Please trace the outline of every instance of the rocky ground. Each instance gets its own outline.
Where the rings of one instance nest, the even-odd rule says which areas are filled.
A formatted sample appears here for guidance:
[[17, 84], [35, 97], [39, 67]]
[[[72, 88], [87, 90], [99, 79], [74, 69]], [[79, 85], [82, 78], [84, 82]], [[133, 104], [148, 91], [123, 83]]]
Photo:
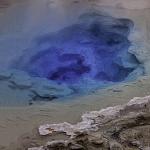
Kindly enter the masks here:
[[[25, 149], [32, 150], [149, 150], [150, 148], [150, 106], [150, 96], [142, 98], [135, 98], [126, 104], [113, 107], [109, 107], [105, 109], [98, 111], [94, 111], [83, 114], [81, 122], [75, 124], [71, 124], [66, 122], [58, 124], [48, 124], [40, 126], [38, 130], [35, 135], [26, 135], [20, 139], [21, 143], [15, 150], [27, 150]], [[28, 148], [33, 147], [35, 148]]]

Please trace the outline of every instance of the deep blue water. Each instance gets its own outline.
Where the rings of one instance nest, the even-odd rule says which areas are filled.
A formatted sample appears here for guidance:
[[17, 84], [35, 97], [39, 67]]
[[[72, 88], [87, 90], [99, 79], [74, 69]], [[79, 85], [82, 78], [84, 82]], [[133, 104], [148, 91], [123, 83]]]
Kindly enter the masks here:
[[139, 65], [138, 61], [134, 55], [128, 52], [128, 48], [129, 48], [131, 44], [128, 37], [134, 25], [132, 20], [122, 18], [117, 19], [110, 16], [106, 16], [94, 13], [82, 15], [77, 23], [69, 26], [59, 31], [45, 35], [36, 39], [36, 47], [32, 52], [28, 51], [26, 55], [23, 55], [15, 65], [16, 68], [23, 70], [27, 72], [33, 76], [44, 77], [50, 80], [53, 80], [59, 83], [65, 83], [72, 86], [72, 85], [76, 84], [80, 85], [82, 80], [90, 79], [99, 82], [115, 82], [113, 83], [124, 81], [132, 71], [134, 71]]

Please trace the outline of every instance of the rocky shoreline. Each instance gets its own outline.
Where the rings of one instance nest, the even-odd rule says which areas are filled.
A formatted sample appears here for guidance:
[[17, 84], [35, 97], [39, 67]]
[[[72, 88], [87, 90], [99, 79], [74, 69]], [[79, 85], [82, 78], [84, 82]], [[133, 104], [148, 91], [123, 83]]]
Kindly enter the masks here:
[[[142, 98], [135, 98], [131, 100], [126, 104], [113, 107], [109, 107], [105, 109], [98, 111], [94, 111], [86, 113], [82, 115], [82, 121], [76, 124], [65, 123], [55, 124], [48, 124], [40, 126], [38, 130], [40, 137], [33, 138], [34, 142], [29, 140], [28, 143], [24, 144], [20, 149], [37, 150], [88, 150], [119, 150], [150, 150], [150, 140], [149, 142], [150, 136], [150, 96]], [[45, 145], [43, 141], [43, 146], [39, 146], [39, 140], [50, 137], [52, 137], [50, 141], [45, 143]], [[55, 138], [56, 134], [65, 136], [59, 139]], [[37, 144], [38, 146], [33, 148], [29, 148]]]

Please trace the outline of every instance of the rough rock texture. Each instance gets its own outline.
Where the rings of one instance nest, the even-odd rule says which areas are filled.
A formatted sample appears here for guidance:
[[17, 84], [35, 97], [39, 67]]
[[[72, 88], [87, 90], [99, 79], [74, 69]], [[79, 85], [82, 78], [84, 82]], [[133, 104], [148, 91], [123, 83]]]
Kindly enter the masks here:
[[22, 71], [12, 70], [5, 70], [0, 72], [0, 94], [1, 96], [0, 101], [1, 105], [12, 105], [16, 105], [19, 103], [20, 105], [31, 104], [35, 101], [41, 100], [48, 101], [65, 96], [69, 95], [73, 93], [73, 91], [65, 85], [59, 85], [51, 81], [47, 80], [43, 78], [34, 78], [29, 76], [29, 75]]
[[54, 133], [61, 133], [65, 134], [69, 137], [64, 140], [53, 140], [38, 148], [30, 148], [27, 150], [86, 150], [101, 150], [99, 149], [106, 150], [108, 149], [113, 150], [140, 150], [138, 149], [145, 150], [150, 149], [149, 145], [150, 143], [149, 138], [150, 140], [150, 96], [142, 98], [135, 98], [130, 101], [127, 104], [113, 107], [109, 107], [105, 109], [98, 111], [94, 111], [86, 113], [82, 115], [82, 121], [74, 125], [69, 123], [53, 124], [49, 124], [43, 125], [39, 127], [39, 132], [41, 136], [53, 136]]

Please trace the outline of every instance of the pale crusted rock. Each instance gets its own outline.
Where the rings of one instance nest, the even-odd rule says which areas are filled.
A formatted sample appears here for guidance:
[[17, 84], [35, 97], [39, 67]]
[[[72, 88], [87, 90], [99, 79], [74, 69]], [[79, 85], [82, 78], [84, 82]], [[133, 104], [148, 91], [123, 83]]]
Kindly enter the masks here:
[[[39, 127], [39, 131], [40, 135], [51, 135], [55, 132], [60, 133], [64, 133], [70, 136], [67, 140], [53, 141], [49, 143], [50, 147], [53, 145], [54, 150], [61, 148], [61, 150], [71, 150], [71, 146], [78, 149], [81, 144], [81, 149], [94, 150], [100, 150], [98, 149], [106, 150], [110, 149], [111, 150], [138, 150], [139, 148], [143, 148], [147, 146], [149, 142], [149, 136], [148, 132], [150, 129], [150, 117], [149, 113], [150, 109], [150, 96], [142, 98], [135, 98], [130, 101], [127, 104], [113, 107], [108, 107], [108, 108], [97, 111], [88, 112], [82, 115], [82, 121], [74, 125], [66, 122], [59, 124], [51, 124], [43, 125]], [[43, 147], [48, 148], [47, 144]], [[143, 141], [142, 135], [145, 139]], [[72, 145], [76, 145], [75, 147]]]
[[42, 124], [39, 128], [39, 131], [40, 135], [48, 135], [53, 133], [54, 132], [63, 132], [72, 137], [77, 134], [75, 133], [78, 132], [83, 132], [89, 130], [93, 130], [93, 131], [98, 129], [98, 126], [108, 122], [117, 118], [121, 116], [123, 112], [124, 113], [130, 113], [138, 110], [139, 111], [144, 108], [148, 105], [150, 104], [150, 96], [148, 96], [142, 99], [140, 98], [135, 98], [125, 105], [112, 107], [109, 107], [105, 109], [103, 109], [99, 111], [94, 111], [86, 113], [82, 115], [82, 121], [74, 125], [65, 122], [60, 124], [53, 124], [47, 125], [49, 124], [43, 125]]
[[59, 132], [66, 133], [66, 134], [71, 136], [75, 135], [74, 132], [76, 131], [77, 132], [76, 128], [75, 130], [74, 127], [74, 126], [66, 122], [60, 124], [56, 124], [48, 125], [50, 124], [42, 125], [39, 127], [39, 131], [40, 135], [44, 135], [42, 136], [47, 135], [49, 135], [53, 133], [54, 132]]
[[[43, 125], [42, 124], [39, 128], [39, 133], [42, 135], [46, 135], [51, 134], [55, 131], [56, 132], [63, 132], [67, 134], [67, 135], [74, 136], [76, 132], [83, 132], [89, 130], [95, 130], [99, 129], [97, 127], [98, 125], [106, 123], [120, 116], [122, 111], [126, 111], [124, 110], [129, 109], [129, 105], [130, 106], [132, 101], [135, 101], [133, 100], [126, 105], [121, 106], [109, 107], [105, 109], [99, 110], [101, 111], [96, 111], [88, 112], [82, 115], [82, 121], [74, 125], [65, 122], [60, 124], [55, 124], [47, 125], [49, 124]], [[137, 103], [137, 106], [135, 107], [139, 108], [143, 106], [143, 103]], [[149, 102], [149, 101], [150, 100], [146, 101]], [[144, 104], [145, 106], [145, 101]], [[134, 107], [134, 102], [133, 105]], [[149, 98], [148, 96], [147, 98]]]
[[150, 96], [148, 96], [143, 98], [137, 97], [136, 97], [131, 100], [127, 103], [127, 106], [132, 106], [130, 107], [137, 106], [143, 107], [145, 104], [148, 105], [150, 104]]

